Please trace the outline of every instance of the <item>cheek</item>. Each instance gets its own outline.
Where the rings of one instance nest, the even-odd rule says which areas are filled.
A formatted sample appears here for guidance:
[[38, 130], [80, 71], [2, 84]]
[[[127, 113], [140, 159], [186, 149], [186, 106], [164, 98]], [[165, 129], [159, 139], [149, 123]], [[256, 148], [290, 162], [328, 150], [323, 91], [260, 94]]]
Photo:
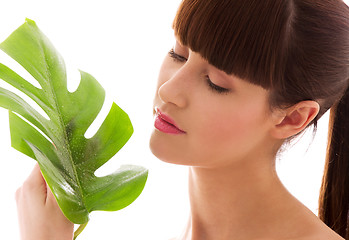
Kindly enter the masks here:
[[221, 161], [231, 160], [235, 158], [240, 158], [250, 153], [262, 140], [266, 133], [264, 113], [259, 109], [252, 106], [238, 107], [233, 111], [218, 111], [205, 115], [209, 117], [204, 118], [200, 124], [197, 124], [197, 138], [199, 142], [197, 145], [197, 149], [200, 154], [200, 158], [206, 158], [206, 160], [212, 163], [212, 159], [216, 159], [218, 161], [223, 160]]
[[203, 142], [209, 144], [209, 142], [219, 145], [225, 145], [236, 142], [240, 141], [247, 136], [250, 129], [248, 126], [250, 125], [250, 119], [246, 118], [245, 114], [239, 112], [235, 114], [230, 113], [230, 114], [219, 115], [213, 114], [213, 116], [205, 118], [198, 126], [198, 133], [202, 136], [201, 138]]

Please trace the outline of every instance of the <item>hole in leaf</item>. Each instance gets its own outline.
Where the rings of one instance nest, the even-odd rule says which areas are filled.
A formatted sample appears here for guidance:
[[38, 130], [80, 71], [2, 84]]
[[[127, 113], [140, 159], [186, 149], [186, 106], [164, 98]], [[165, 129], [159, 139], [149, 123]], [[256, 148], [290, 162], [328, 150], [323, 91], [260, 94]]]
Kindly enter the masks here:
[[67, 79], [67, 90], [71, 93], [75, 92], [77, 89], [80, 83], [81, 79], [80, 71], [77, 70], [77, 68], [74, 68], [68, 64], [66, 65]]
[[24, 79], [30, 83], [34, 86], [40, 89], [42, 89], [42, 88], [38, 81], [23, 67], [17, 62], [0, 49], [0, 63], [2, 63], [11, 69]]
[[107, 98], [104, 103], [100, 112], [99, 112], [97, 116], [87, 130], [84, 135], [85, 138], [92, 138], [98, 130], [107, 116], [111, 108], [112, 104], [112, 102], [111, 101], [107, 101]]
[[30, 122], [25, 118], [19, 114], [15, 112], [13, 113], [15, 114], [19, 117], [24, 121], [34, 128], [43, 136], [51, 143], [53, 143], [53, 141], [43, 132], [37, 127]]
[[[18, 63], [4, 52], [0, 50], [0, 63], [6, 63], [5, 65], [11, 69], [24, 79], [34, 86], [40, 89], [42, 89], [40, 85], [36, 79]], [[6, 82], [4, 80], [0, 79], [0, 87], [2, 87], [18, 95], [19, 96], [30, 105], [44, 117], [48, 120], [50, 119], [49, 117], [46, 113], [35, 101], [19, 90]]]
[[48, 120], [50, 120], [50, 119], [46, 112], [32, 99], [22, 92], [11, 85], [4, 81], [0, 78], [0, 87], [4, 88], [5, 89], [14, 93], [20, 97], [32, 107], [40, 114], [45, 118]]

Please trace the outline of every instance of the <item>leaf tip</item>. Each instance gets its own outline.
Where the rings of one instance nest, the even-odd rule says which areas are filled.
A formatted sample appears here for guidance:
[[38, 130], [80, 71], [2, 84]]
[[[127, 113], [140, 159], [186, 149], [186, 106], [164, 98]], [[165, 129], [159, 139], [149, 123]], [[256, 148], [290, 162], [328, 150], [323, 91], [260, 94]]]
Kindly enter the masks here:
[[26, 18], [25, 21], [27, 24], [36, 26], [36, 22], [35, 21], [28, 18]]

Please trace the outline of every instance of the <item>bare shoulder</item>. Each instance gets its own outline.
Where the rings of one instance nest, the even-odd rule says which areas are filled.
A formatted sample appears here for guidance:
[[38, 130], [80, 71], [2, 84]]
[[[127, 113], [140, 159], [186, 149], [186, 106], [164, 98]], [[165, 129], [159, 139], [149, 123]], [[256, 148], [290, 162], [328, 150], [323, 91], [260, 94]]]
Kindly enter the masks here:
[[344, 238], [343, 238], [339, 235], [324, 224], [321, 225], [321, 226], [313, 230], [312, 233], [306, 236], [295, 239], [289, 239], [292, 240], [344, 240]]
[[293, 238], [289, 239], [285, 239], [283, 240], [345, 240], [342, 237], [330, 228], [314, 214], [306, 208], [305, 207], [306, 210], [304, 214], [300, 214], [298, 219], [296, 217], [297, 222], [301, 224], [297, 226], [304, 226], [299, 228], [298, 227], [299, 232], [298, 237], [294, 236], [294, 239]]
[[297, 240], [344, 240], [344, 238], [343, 238], [339, 235], [334, 232], [331, 232], [327, 233], [323, 233], [315, 234], [312, 236], [307, 237], [299, 239]]
[[297, 237], [277, 239], [272, 238], [268, 239], [257, 239], [260, 240], [346, 240], [343, 238], [335, 232], [322, 222], [323, 221], [318, 220], [317, 222], [316, 220], [316, 224], [309, 224], [308, 227], [308, 231], [302, 232], [304, 233], [299, 233]]
[[343, 240], [345, 239], [340, 236], [336, 234], [332, 234], [330, 235], [317, 235], [305, 237], [294, 239], [289, 239], [292, 240]]

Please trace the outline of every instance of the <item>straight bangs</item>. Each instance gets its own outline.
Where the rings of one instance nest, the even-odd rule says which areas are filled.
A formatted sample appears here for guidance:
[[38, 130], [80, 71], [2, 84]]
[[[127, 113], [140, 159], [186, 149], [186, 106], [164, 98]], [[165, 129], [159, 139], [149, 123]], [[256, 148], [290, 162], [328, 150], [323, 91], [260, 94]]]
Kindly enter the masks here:
[[182, 44], [188, 47], [193, 51], [198, 53], [211, 64], [219, 69], [267, 89], [273, 87], [283, 76], [287, 57], [288, 39], [291, 33], [292, 5], [292, 0], [288, 1], [282, 0], [208, 0], [183, 0], [179, 8], [173, 23], [173, 28], [176, 36]]

